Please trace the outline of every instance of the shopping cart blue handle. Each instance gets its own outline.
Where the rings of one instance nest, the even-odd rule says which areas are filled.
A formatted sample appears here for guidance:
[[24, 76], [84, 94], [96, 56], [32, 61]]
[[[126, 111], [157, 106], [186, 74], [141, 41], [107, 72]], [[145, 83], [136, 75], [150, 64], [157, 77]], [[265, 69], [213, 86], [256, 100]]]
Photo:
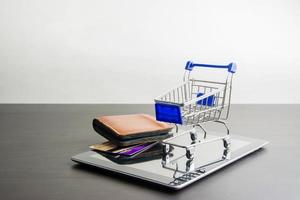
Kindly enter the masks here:
[[227, 65], [217, 65], [205, 64], [201, 64], [193, 63], [192, 61], [188, 61], [186, 64], [185, 69], [189, 71], [192, 71], [194, 67], [200, 67], [217, 68], [223, 68], [228, 69], [228, 72], [233, 73], [237, 72], [236, 71], [236, 67], [237, 68], [235, 63], [231, 63]]

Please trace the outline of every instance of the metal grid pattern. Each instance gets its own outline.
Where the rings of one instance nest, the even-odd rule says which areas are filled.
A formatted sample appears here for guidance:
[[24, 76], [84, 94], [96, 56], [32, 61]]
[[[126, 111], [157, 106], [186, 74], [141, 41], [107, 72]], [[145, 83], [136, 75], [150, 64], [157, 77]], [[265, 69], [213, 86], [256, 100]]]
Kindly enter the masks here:
[[[222, 119], [227, 119], [229, 110], [230, 99], [231, 89], [232, 76], [229, 72], [226, 82], [217, 82], [194, 79], [189, 78], [189, 79], [180, 85], [170, 90], [161, 96], [155, 99], [155, 102], [177, 105], [181, 106], [182, 119], [184, 125], [189, 125], [201, 123], [211, 121], [216, 121], [220, 119], [223, 112], [224, 116]], [[197, 96], [200, 92], [204, 96]], [[211, 98], [211, 101], [208, 99]]]

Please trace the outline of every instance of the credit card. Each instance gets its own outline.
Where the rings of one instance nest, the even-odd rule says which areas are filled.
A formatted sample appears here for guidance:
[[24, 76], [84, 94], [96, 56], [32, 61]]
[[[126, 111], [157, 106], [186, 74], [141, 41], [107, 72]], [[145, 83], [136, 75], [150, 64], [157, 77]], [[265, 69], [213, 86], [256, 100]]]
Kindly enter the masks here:
[[110, 142], [108, 141], [100, 144], [95, 144], [90, 146], [90, 149], [116, 155], [128, 156], [132, 156], [136, 154], [144, 151], [152, 147], [154, 143], [150, 143], [140, 144], [128, 147], [118, 147]]
[[123, 151], [118, 152], [118, 154], [122, 155], [131, 156], [135, 154], [140, 152], [146, 148], [152, 143], [146, 143], [148, 144], [143, 144], [134, 146], [127, 149], [121, 150]]

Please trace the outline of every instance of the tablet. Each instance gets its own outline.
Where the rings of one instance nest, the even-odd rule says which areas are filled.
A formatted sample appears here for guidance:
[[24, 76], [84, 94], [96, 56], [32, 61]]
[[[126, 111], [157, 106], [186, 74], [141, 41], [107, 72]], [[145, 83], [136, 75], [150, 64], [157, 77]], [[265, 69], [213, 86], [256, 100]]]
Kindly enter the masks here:
[[[154, 183], [168, 188], [177, 190], [183, 188], [208, 175], [220, 169], [265, 146], [269, 142], [263, 140], [245, 137], [235, 135], [231, 135], [231, 157], [224, 159], [224, 148], [222, 141], [218, 141], [197, 146], [194, 152], [193, 158], [187, 158], [185, 149], [179, 148], [174, 148], [171, 153], [160, 155], [156, 154], [152, 157], [148, 155], [144, 157], [140, 156], [136, 159], [130, 159], [119, 162], [117, 161], [121, 159], [113, 159], [95, 151], [89, 151], [76, 155], [71, 158], [74, 162], [90, 165], [104, 169]], [[210, 135], [210, 139], [218, 136]]]

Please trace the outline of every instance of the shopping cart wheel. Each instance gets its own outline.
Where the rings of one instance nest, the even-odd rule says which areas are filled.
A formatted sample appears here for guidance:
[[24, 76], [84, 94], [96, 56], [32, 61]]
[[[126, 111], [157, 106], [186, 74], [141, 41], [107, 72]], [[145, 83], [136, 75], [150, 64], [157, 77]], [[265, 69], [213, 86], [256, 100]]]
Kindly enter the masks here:
[[194, 163], [193, 159], [189, 159], [188, 161], [187, 159], [186, 166], [186, 170], [187, 172], [194, 171]]
[[223, 139], [223, 143], [225, 150], [224, 148], [223, 155], [223, 159], [230, 159], [231, 153], [231, 146], [230, 137], [226, 137], [224, 138]]
[[190, 147], [192, 148], [187, 148], [186, 151], [186, 157], [189, 159], [193, 159], [194, 157], [195, 147]]
[[224, 148], [228, 149], [229, 147], [230, 149], [230, 143], [231, 145], [230, 140], [230, 138], [229, 137], [225, 137], [224, 139], [223, 137], [223, 144]]
[[169, 154], [164, 154], [162, 158], [162, 165], [165, 166], [168, 162], [169, 164]]
[[231, 155], [231, 150], [229, 149], [224, 149], [222, 158], [224, 159], [228, 159], [226, 160], [230, 159]]
[[197, 138], [197, 133], [194, 127], [190, 132], [190, 136], [192, 141], [195, 142], [196, 141], [198, 137]]
[[163, 152], [164, 154], [168, 154], [170, 151], [170, 145], [168, 144], [163, 144]]

